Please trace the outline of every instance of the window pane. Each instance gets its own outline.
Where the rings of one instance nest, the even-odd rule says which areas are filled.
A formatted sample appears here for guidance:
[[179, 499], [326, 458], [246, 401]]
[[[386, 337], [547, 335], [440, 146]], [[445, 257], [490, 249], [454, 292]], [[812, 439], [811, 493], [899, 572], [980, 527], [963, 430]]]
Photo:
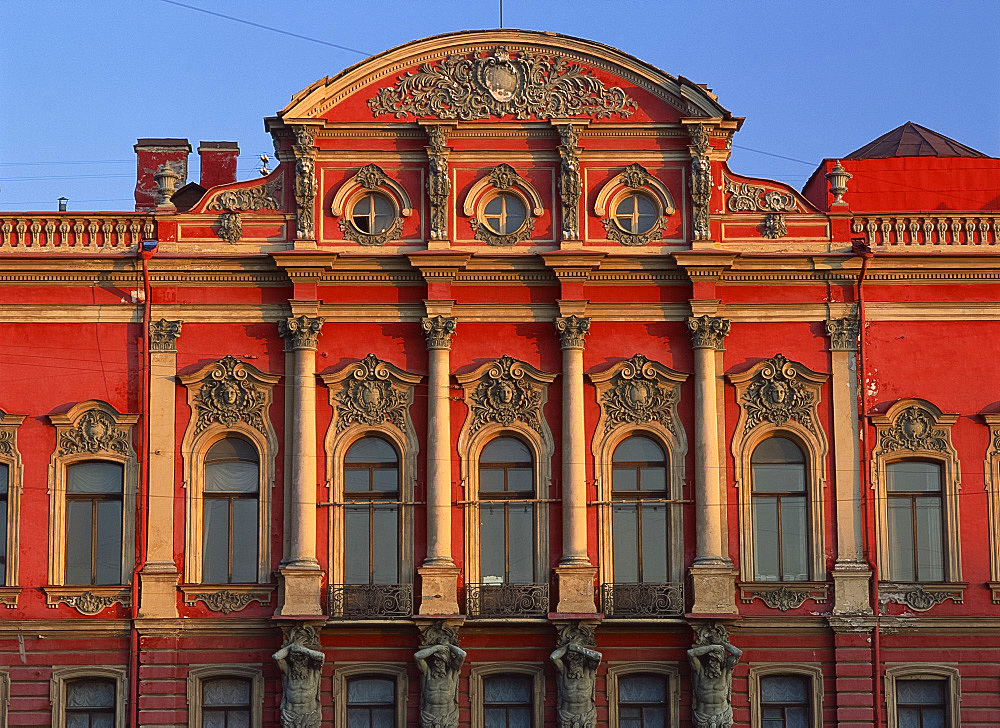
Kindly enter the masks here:
[[508, 728], [506, 713], [505, 708], [484, 708], [484, 728]]
[[529, 448], [522, 442], [514, 438], [502, 437], [491, 441], [483, 448], [480, 458], [480, 462], [489, 463], [508, 463], [531, 464], [533, 460]]
[[634, 491], [638, 490], [638, 472], [636, 468], [628, 467], [617, 467], [613, 469], [612, 482], [612, 488], [616, 491]]
[[345, 492], [368, 492], [370, 489], [370, 470], [366, 468], [362, 469], [349, 468], [345, 468], [344, 472], [345, 484]]
[[760, 681], [762, 701], [766, 703], [795, 704], [802, 704], [807, 702], [807, 678], [793, 675], [763, 676]]
[[347, 713], [347, 728], [371, 728], [370, 712], [368, 708], [348, 708]]
[[799, 707], [790, 707], [785, 710], [785, 728], [808, 728], [808, 711], [806, 707], [801, 706]]
[[91, 553], [92, 501], [88, 500], [67, 502], [67, 526], [65, 572], [65, 583], [70, 584], [91, 584]]
[[91, 716], [90, 728], [114, 728], [114, 718], [112, 714], [104, 713], [92, 713]]
[[234, 517], [233, 534], [233, 582], [249, 583], [257, 581], [258, 533], [258, 503], [256, 499], [242, 498], [234, 501], [233, 506]]
[[527, 676], [505, 675], [494, 677], [488, 677], [483, 680], [484, 704], [530, 704], [532, 691], [531, 678]]
[[666, 703], [666, 678], [654, 675], [623, 676], [619, 680], [619, 700], [623, 703]]
[[612, 510], [614, 577], [616, 583], [635, 583], [639, 581], [638, 574], [638, 552], [637, 533], [638, 517], [636, 505], [614, 505]]
[[944, 581], [944, 552], [942, 528], [943, 523], [940, 497], [917, 497], [916, 504], [917, 559], [919, 571], [916, 578], [921, 581]]
[[9, 489], [9, 469], [8, 464], [0, 463], [0, 496], [8, 494]]
[[504, 470], [491, 468], [481, 468], [479, 479], [480, 480], [479, 487], [480, 491], [490, 493], [504, 491]]
[[754, 529], [755, 581], [779, 581], [777, 525], [777, 501], [773, 498], [752, 498]]
[[529, 505], [510, 505], [509, 510], [509, 533], [508, 537], [509, 553], [509, 582], [514, 583], [530, 583], [534, 581], [533, 562], [534, 546], [533, 507]]
[[753, 492], [769, 492], [774, 493], [789, 492], [794, 493], [805, 492], [805, 469], [803, 464], [765, 464], [752, 465]]
[[500, 195], [488, 201], [484, 209], [485, 214], [492, 215], [499, 215], [503, 208], [503, 202]]
[[373, 583], [395, 583], [399, 581], [398, 564], [399, 547], [398, 542], [399, 533], [398, 518], [398, 509], [394, 506], [387, 507], [377, 507], [374, 512], [374, 568]]
[[806, 498], [802, 497], [785, 497], [781, 499], [782, 559], [783, 579], [787, 581], [806, 581], [809, 577], [809, 571], [807, 562], [808, 540]]
[[512, 708], [508, 709], [508, 724], [509, 728], [531, 728], [531, 712], [530, 708], [524, 707], [519, 708]]
[[228, 723], [226, 728], [250, 728], [250, 713], [246, 710], [231, 710], [226, 712], [228, 713]]
[[204, 504], [204, 518], [203, 583], [219, 584], [228, 582], [229, 538], [229, 501], [225, 499], [205, 499]]
[[660, 446], [648, 438], [640, 436], [632, 436], [623, 441], [614, 451], [613, 462], [644, 462], [659, 463], [665, 461], [664, 453]]
[[96, 493], [121, 494], [123, 479], [123, 466], [117, 463], [99, 462], [87, 462], [69, 466], [66, 470], [67, 482], [67, 491], [71, 493]]
[[380, 467], [372, 470], [373, 490], [385, 493], [396, 493], [398, 490], [398, 481], [399, 483], [398, 471], [396, 468]]
[[936, 705], [941, 706], [945, 705], [945, 680], [896, 680], [897, 703], [911, 705]]
[[481, 582], [490, 583], [491, 579], [500, 579], [494, 583], [501, 583], [505, 577], [504, 505], [482, 505], [480, 509], [480, 560]]
[[941, 466], [935, 463], [920, 461], [902, 461], [888, 464], [886, 468], [887, 472], [887, 491], [892, 492], [941, 492]]
[[643, 723], [642, 728], [666, 728], [666, 708], [646, 707], [642, 709]]
[[398, 459], [395, 449], [385, 440], [379, 437], [365, 437], [352, 444], [348, 450], [344, 462], [353, 464], [362, 463], [398, 464]]
[[245, 440], [239, 437], [227, 437], [215, 443], [209, 450], [205, 459], [206, 464], [213, 464], [217, 462], [236, 461], [245, 461], [255, 463], [259, 463], [259, 457], [256, 448]]
[[207, 707], [220, 706], [248, 706], [250, 702], [250, 684], [249, 680], [225, 678], [226, 679], [215, 679], [204, 682], [203, 687], [203, 705]]
[[355, 704], [361, 703], [368, 704], [390, 704], [395, 702], [395, 681], [381, 678], [358, 678], [348, 681], [348, 704]]
[[662, 493], [666, 488], [666, 472], [664, 468], [660, 467], [655, 467], [651, 468], [642, 468], [640, 474], [640, 480], [641, 490], [646, 491], [654, 491]]
[[888, 534], [890, 557], [890, 577], [897, 580], [906, 581], [914, 581], [916, 577], [914, 570], [914, 554], [912, 501], [907, 497], [891, 497], [887, 499]]
[[640, 581], [651, 583], [664, 583], [668, 582], [666, 553], [667, 549], [667, 521], [666, 517], [667, 505], [642, 505], [642, 573], [640, 577]]
[[96, 584], [122, 584], [122, 504], [120, 500], [112, 501], [98, 501], [97, 506], [96, 573]]
[[0, 463], [0, 584], [5, 583], [6, 571], [6, 562], [7, 524], [9, 516], [8, 511], [9, 470], [6, 464]]
[[241, 461], [231, 461], [206, 464], [205, 471], [205, 492], [214, 492], [257, 493], [259, 485], [259, 471], [257, 463]]
[[395, 728], [395, 719], [394, 710], [390, 708], [375, 708], [371, 710], [371, 728]]
[[755, 449], [751, 458], [751, 464], [766, 463], [776, 464], [789, 463], [805, 463], [805, 458], [803, 452], [795, 443], [788, 439], [780, 437], [772, 437], [761, 442]]
[[370, 515], [368, 506], [362, 507], [345, 507], [345, 579], [347, 584], [368, 584], [370, 579], [369, 566], [369, 527]]
[[533, 470], [530, 468], [509, 468], [507, 471], [507, 490], [530, 495], [534, 491], [533, 480]]
[[80, 680], [71, 682], [67, 686], [67, 707], [72, 708], [113, 708], [115, 704], [115, 697], [116, 687], [114, 683], [106, 680]]

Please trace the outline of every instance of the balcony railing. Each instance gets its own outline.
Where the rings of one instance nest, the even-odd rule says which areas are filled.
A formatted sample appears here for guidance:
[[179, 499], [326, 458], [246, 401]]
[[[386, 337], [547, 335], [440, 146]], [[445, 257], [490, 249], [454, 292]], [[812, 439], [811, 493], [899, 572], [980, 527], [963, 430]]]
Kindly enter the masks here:
[[602, 611], [607, 618], [667, 617], [684, 615], [684, 590], [682, 582], [672, 583], [607, 583], [601, 585], [601, 599]]
[[950, 246], [954, 245], [989, 246], [1000, 245], [1000, 216], [995, 213], [898, 213], [872, 214], [853, 217], [852, 232], [864, 234], [869, 245], [891, 246]]
[[100, 213], [38, 213], [0, 214], [0, 252], [34, 251], [112, 253], [135, 252], [143, 239], [154, 239], [156, 230], [154, 217], [143, 213]]
[[410, 617], [413, 611], [412, 584], [339, 584], [330, 586], [328, 604], [329, 617], [337, 619], [376, 619]]
[[513, 584], [498, 584], [468, 583], [466, 587], [466, 613], [469, 618], [482, 617], [494, 618], [511, 617], [536, 617], [548, 615], [549, 607], [549, 585], [545, 583]]

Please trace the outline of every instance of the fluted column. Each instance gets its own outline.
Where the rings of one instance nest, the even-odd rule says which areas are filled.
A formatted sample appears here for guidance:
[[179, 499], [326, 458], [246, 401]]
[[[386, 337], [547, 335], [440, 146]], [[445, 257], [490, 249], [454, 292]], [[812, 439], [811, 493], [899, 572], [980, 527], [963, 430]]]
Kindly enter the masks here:
[[173, 526], [173, 513], [175, 478], [176, 434], [175, 420], [176, 404], [176, 341], [181, 332], [182, 322], [161, 319], [150, 322], [149, 333], [150, 363], [150, 383], [149, 392], [150, 412], [148, 454], [149, 484], [147, 516], [147, 557], [140, 576], [142, 585], [140, 607], [140, 616], [144, 618], [177, 618], [177, 588], [179, 573], [174, 559]]
[[426, 335], [428, 353], [427, 492], [427, 556], [420, 570], [422, 588], [420, 614], [448, 615], [458, 613], [457, 596], [457, 570], [452, 556], [451, 539], [451, 473], [452, 457], [449, 387], [451, 338], [456, 328], [456, 318], [437, 315], [421, 319], [422, 327]]
[[590, 328], [590, 319], [572, 315], [556, 319], [555, 325], [560, 336], [563, 355], [562, 432], [562, 558], [556, 570], [559, 595], [557, 613], [596, 613], [593, 582], [596, 572], [589, 559], [587, 545], [586, 480], [586, 439], [584, 423], [583, 378], [583, 360], [584, 340]]
[[287, 520], [289, 530], [288, 547], [280, 568], [283, 578], [283, 600], [278, 612], [282, 616], [320, 615], [321, 571], [316, 555], [316, 480], [317, 476], [315, 382], [315, 353], [323, 319], [301, 315], [279, 322], [279, 332], [286, 341], [286, 351], [292, 354], [292, 372], [286, 372], [286, 396], [292, 397], [291, 421], [285, 424], [285, 442], [291, 449], [291, 474], [286, 479], [284, 506], [290, 516]]
[[704, 315], [688, 318], [688, 325], [691, 332], [695, 371], [695, 467], [696, 557], [691, 568], [694, 597], [693, 614], [735, 614], [735, 584], [734, 573], [727, 563], [724, 545], [726, 536], [722, 531], [722, 510], [725, 506], [719, 485], [720, 475], [719, 410], [722, 405], [718, 400], [716, 352], [723, 350], [723, 343], [730, 330], [730, 320]]

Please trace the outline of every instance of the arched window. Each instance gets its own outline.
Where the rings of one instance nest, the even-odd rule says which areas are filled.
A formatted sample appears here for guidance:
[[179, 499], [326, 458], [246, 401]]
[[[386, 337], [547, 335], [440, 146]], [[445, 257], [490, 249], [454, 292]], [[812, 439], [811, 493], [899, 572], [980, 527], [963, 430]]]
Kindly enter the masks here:
[[250, 728], [252, 713], [251, 708], [252, 680], [245, 678], [220, 677], [201, 681], [201, 725], [205, 728]]
[[486, 444], [479, 457], [480, 577], [483, 584], [524, 584], [534, 582], [535, 508], [535, 495], [534, 460], [528, 446], [519, 439], [502, 435]]
[[810, 577], [809, 568], [810, 538], [805, 455], [796, 443], [784, 437], [775, 436], [764, 440], [755, 448], [751, 456], [752, 503], [754, 562], [754, 581], [808, 581]]
[[533, 679], [531, 675], [513, 674], [502, 674], [482, 677], [482, 687], [484, 728], [533, 728]]
[[69, 465], [66, 469], [66, 504], [65, 583], [71, 585], [124, 584], [122, 570], [123, 532], [123, 466], [116, 462], [88, 461]]
[[396, 678], [369, 675], [350, 678], [347, 681], [347, 725], [351, 728], [393, 728], [396, 723]]
[[212, 445], [206, 454], [204, 463], [203, 524], [203, 581], [208, 584], [249, 583], [257, 581], [260, 465], [259, 455], [253, 445], [240, 437], [228, 436]]
[[116, 707], [116, 684], [114, 680], [96, 679], [77, 679], [66, 683], [65, 720], [65, 728], [111, 728], [115, 727]]
[[0, 586], [6, 584], [8, 554], [7, 556], [8, 534], [8, 525], [12, 518], [9, 512], [9, 494], [10, 490], [9, 479], [9, 466], [5, 463], [0, 463]]
[[621, 442], [615, 449], [612, 460], [612, 491], [613, 571], [615, 583], [664, 583], [668, 581], [668, 503], [667, 458], [662, 448], [650, 438], [640, 435], [632, 435]]
[[942, 466], [937, 462], [918, 460], [904, 460], [886, 464], [886, 501], [889, 547], [889, 575], [894, 580], [912, 582], [940, 582], [945, 580], [945, 559], [942, 472]]
[[393, 446], [382, 437], [368, 436], [355, 441], [348, 449], [344, 459], [345, 536], [345, 583], [350, 584], [390, 584], [399, 582], [399, 532], [400, 468], [399, 455]]

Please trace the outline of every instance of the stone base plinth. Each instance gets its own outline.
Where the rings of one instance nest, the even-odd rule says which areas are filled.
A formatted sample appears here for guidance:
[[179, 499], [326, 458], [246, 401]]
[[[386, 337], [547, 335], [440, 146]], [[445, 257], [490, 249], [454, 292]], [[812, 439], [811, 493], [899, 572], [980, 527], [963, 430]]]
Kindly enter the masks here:
[[274, 616], [287, 617], [322, 617], [320, 598], [322, 572], [317, 569], [305, 569], [290, 567], [284, 567], [279, 569], [281, 576], [281, 586], [279, 594], [279, 607]]
[[139, 618], [160, 619], [178, 619], [177, 598], [178, 593], [179, 573], [173, 570], [167, 571], [150, 571], [142, 570], [139, 575], [141, 587]]
[[870, 600], [870, 585], [871, 571], [862, 563], [837, 563], [831, 575], [834, 582], [834, 603], [832, 613], [836, 615], [852, 615], [873, 614]]
[[693, 597], [692, 613], [700, 615], [733, 615], [738, 613], [735, 601], [735, 571], [723, 564], [715, 565], [703, 565], [695, 564], [690, 569]]
[[460, 614], [457, 599], [457, 580], [460, 570], [454, 566], [424, 566], [418, 568], [418, 573], [421, 579], [421, 595], [418, 613], [422, 615], [443, 615]]
[[597, 572], [596, 567], [585, 565], [560, 565], [555, 568], [556, 584], [558, 592], [558, 602], [555, 612], [563, 614], [593, 614], [597, 612], [595, 600], [595, 579]]

